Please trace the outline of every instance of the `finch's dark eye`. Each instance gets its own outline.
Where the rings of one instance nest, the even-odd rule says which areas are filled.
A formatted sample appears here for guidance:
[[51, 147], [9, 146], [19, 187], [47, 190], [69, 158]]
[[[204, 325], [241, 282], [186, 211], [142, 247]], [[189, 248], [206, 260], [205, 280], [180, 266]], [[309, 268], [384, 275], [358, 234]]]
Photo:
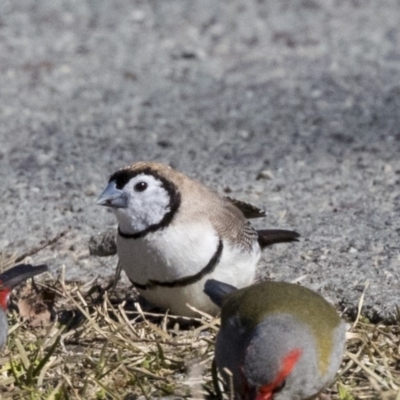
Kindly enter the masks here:
[[146, 190], [148, 186], [149, 185], [145, 182], [142, 181], [135, 184], [134, 189], [136, 192], [142, 192]]

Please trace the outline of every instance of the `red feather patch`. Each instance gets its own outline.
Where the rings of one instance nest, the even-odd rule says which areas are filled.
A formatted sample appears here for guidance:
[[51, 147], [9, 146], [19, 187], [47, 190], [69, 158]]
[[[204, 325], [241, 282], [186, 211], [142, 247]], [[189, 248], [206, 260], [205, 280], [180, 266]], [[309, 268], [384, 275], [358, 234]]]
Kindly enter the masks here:
[[1, 287], [1, 280], [0, 283], [0, 307], [4, 310], [6, 310], [7, 309], [9, 297], [11, 292], [10, 288], [6, 287]]
[[261, 387], [257, 393], [256, 400], [271, 400], [274, 392], [284, 381], [291, 372], [298, 361], [303, 351], [299, 349], [294, 349], [287, 354], [283, 359], [281, 368], [275, 380], [269, 384]]

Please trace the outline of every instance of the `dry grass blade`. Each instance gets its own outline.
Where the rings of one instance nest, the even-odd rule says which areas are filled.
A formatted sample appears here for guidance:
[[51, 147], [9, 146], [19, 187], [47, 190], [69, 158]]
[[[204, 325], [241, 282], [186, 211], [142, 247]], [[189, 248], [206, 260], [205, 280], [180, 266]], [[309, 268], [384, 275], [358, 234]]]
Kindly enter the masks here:
[[350, 330], [351, 332], [356, 327], [361, 315], [362, 308], [364, 301], [366, 290], [368, 289], [369, 285], [369, 281], [367, 281], [364, 288], [359, 300], [358, 305], [357, 311], [357, 315], [355, 320]]
[[[16, 313], [10, 314], [10, 336], [8, 345], [0, 359], [0, 398], [19, 399], [127, 399], [131, 398], [148, 399], [172, 396], [186, 398], [200, 398], [208, 393], [209, 398], [229, 399], [231, 395], [221, 392], [220, 382], [215, 371], [211, 369], [215, 339], [220, 321], [200, 312], [198, 318], [191, 319], [145, 311], [139, 304], [134, 304], [130, 301], [122, 302], [115, 296], [105, 293], [96, 301], [92, 301], [92, 287], [66, 283], [64, 270], [59, 281], [47, 283], [47, 289], [56, 292], [56, 308], [59, 320], [46, 328], [27, 329], [17, 318]], [[399, 391], [400, 383], [400, 325], [389, 326], [364, 323], [359, 316], [348, 336], [348, 346], [341, 373], [338, 377], [338, 393], [333, 389], [329, 391], [332, 399], [400, 399]], [[360, 311], [362, 303], [363, 296], [360, 300]]]

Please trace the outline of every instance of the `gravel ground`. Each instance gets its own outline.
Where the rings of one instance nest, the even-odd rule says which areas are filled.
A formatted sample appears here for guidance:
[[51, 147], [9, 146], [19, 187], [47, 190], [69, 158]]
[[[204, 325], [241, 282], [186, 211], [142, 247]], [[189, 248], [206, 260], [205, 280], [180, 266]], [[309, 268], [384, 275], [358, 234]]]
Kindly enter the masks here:
[[137, 160], [156, 160], [170, 164], [218, 190], [268, 209], [268, 219], [256, 222], [258, 227], [295, 228], [304, 238], [298, 244], [278, 245], [264, 253], [259, 275], [289, 281], [298, 280], [353, 311], [367, 282], [364, 311], [373, 319], [393, 318], [400, 300], [399, 245], [400, 223], [400, 3], [395, 0], [316, 1], [312, 0], [183, 1], [27, 0], [3, 0], [0, 4], [0, 133], [1, 222], [0, 248], [4, 254], [22, 253], [70, 227], [68, 234], [53, 245], [31, 257], [34, 262], [48, 262], [55, 273], [65, 264], [68, 279], [88, 280], [98, 275], [106, 277], [114, 273], [116, 257], [100, 258], [88, 255], [88, 238], [116, 225], [112, 213], [94, 204], [113, 170]]

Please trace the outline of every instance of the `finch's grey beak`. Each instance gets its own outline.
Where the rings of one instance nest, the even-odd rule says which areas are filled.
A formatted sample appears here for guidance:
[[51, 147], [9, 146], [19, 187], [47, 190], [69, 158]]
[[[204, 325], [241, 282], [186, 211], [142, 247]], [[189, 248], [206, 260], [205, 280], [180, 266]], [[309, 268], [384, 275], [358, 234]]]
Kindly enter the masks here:
[[126, 194], [122, 191], [116, 188], [116, 184], [115, 181], [111, 181], [106, 188], [102, 193], [97, 200], [96, 204], [116, 208], [127, 208], [128, 204], [128, 198]]

